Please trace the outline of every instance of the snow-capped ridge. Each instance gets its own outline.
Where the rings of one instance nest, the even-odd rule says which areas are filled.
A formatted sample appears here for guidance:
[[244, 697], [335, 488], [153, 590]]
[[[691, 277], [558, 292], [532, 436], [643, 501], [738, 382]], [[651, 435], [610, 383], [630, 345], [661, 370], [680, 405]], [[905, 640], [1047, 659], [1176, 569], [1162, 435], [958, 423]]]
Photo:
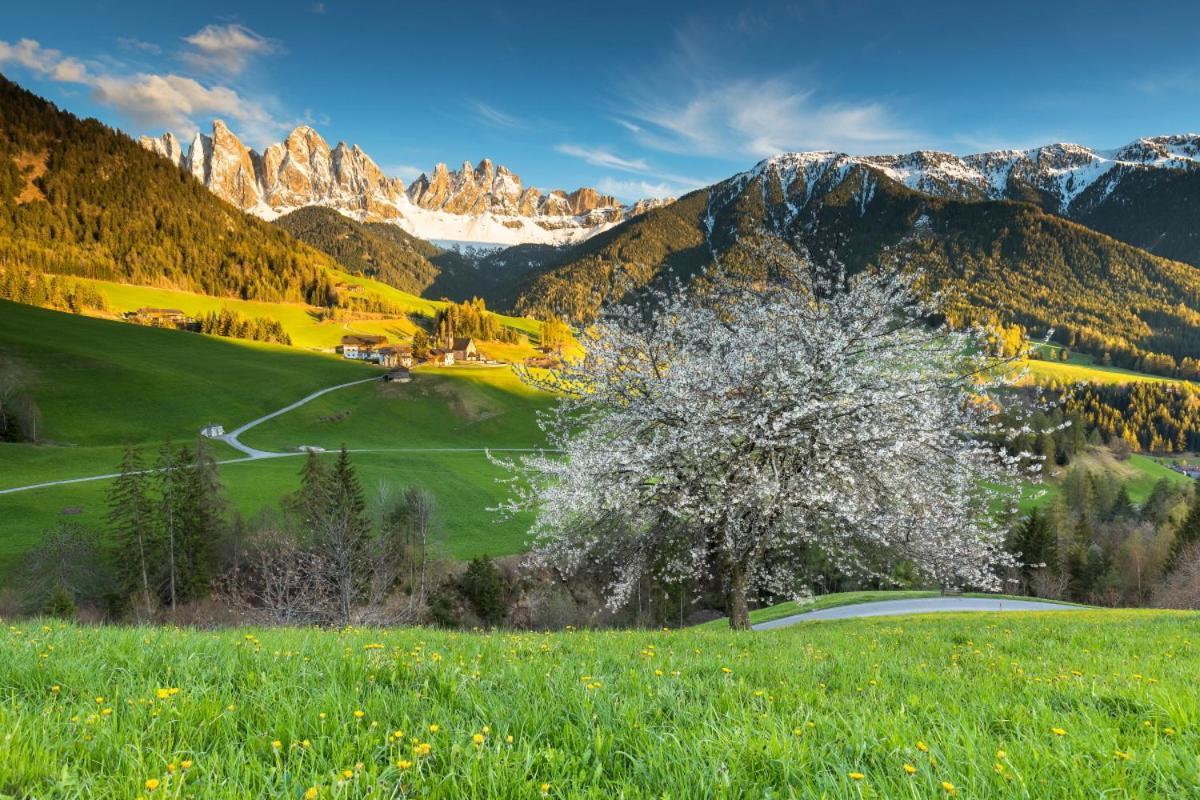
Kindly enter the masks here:
[[[828, 178], [830, 167], [836, 167], [842, 176], [855, 165], [872, 169], [915, 191], [936, 196], [975, 200], [1024, 198], [1030, 189], [1052, 199], [1053, 210], [1064, 214], [1085, 192], [1115, 171], [1142, 169], [1200, 170], [1200, 134], [1184, 134], [1142, 138], [1115, 150], [1099, 151], [1074, 143], [1064, 142], [1022, 150], [1001, 150], [963, 156], [934, 150], [922, 150], [896, 155], [858, 156], [830, 151], [792, 152], [770, 157], [726, 182], [743, 185], [763, 175], [776, 176], [792, 196], [804, 183], [806, 203], [818, 181]], [[1109, 179], [1100, 190], [1104, 197], [1113, 191], [1114, 183]]]

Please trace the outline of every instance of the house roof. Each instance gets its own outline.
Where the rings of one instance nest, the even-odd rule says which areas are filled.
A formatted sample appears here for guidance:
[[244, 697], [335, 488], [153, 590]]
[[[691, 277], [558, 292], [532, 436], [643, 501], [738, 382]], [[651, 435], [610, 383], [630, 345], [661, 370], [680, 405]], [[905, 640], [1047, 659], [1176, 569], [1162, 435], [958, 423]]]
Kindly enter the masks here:
[[474, 343], [472, 338], [453, 338], [453, 345], [451, 349], [456, 350], [465, 350], [468, 346], [472, 346]]
[[377, 345], [385, 343], [388, 337], [373, 335], [348, 335], [342, 337], [342, 345]]
[[184, 316], [185, 312], [179, 309], [167, 308], [144, 307], [139, 309], [136, 313], [141, 314], [177, 315], [180, 316]]
[[379, 353], [395, 353], [402, 354], [411, 352], [411, 347], [408, 345], [399, 344], [397, 345], [389, 345], [378, 348]]

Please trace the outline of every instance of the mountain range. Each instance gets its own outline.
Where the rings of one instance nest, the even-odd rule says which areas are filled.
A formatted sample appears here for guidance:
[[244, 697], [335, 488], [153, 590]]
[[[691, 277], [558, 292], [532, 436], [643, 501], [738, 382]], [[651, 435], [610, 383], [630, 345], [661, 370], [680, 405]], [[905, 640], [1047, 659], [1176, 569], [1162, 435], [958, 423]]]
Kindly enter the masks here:
[[[1190, 373], [1200, 360], [1200, 135], [1159, 136], [1105, 152], [1068, 144], [959, 157], [926, 151], [900, 156], [858, 156], [828, 152], [783, 154], [669, 203], [622, 207], [590, 190], [546, 194], [522, 187], [514, 174], [487, 161], [458, 170], [437, 169], [408, 186], [384, 174], [361, 149], [340, 144], [332, 148], [306, 127], [259, 155], [245, 148], [223, 124], [195, 138], [186, 156], [174, 136], [136, 143], [109, 127], [75, 117], [0, 78], [0, 273], [77, 275], [252, 299], [303, 301], [316, 306], [336, 302], [338, 269], [376, 278], [413, 293], [458, 299], [479, 295], [493, 308], [537, 315], [553, 312], [582, 323], [600, 307], [671, 275], [687, 277], [715, 263], [740, 271], [756, 271], [752, 244], [763, 233], [781, 237], [822, 258], [831, 253], [853, 270], [901, 258], [925, 273], [927, 287], [944, 293], [946, 314], [954, 324], [988, 320], [1025, 326], [1111, 363], [1164, 374]], [[410, 232], [423, 213], [464, 227], [499, 225], [517, 245], [473, 252], [457, 250]], [[270, 225], [239, 208], [275, 219]]]
[[485, 158], [473, 166], [466, 161], [455, 171], [440, 163], [405, 187], [401, 179], [388, 177], [361, 148], [340, 142], [333, 148], [308, 125], [295, 128], [284, 141], [270, 145], [261, 154], [246, 147], [222, 120], [215, 120], [210, 135], [197, 132], [185, 152], [177, 136], [168, 132], [159, 137], [142, 137], [139, 143], [190, 173], [221, 198], [243, 210], [269, 220], [309, 205], [328, 206], [364, 222], [388, 221], [423, 239], [506, 245], [526, 243], [562, 244], [583, 239], [665, 201], [645, 200], [628, 205], [586, 186], [569, 192], [557, 189], [547, 192], [524, 186], [518, 174]]

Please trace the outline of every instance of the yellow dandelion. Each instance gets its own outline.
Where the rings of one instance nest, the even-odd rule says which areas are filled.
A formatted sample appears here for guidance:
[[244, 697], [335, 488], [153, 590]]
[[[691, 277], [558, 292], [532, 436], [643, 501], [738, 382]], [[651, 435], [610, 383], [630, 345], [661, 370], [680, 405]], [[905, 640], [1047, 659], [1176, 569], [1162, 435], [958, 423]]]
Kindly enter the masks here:
[[157, 789], [160, 785], [160, 781], [156, 778], [151, 778], [146, 780], [144, 784], [144, 788], [148, 791], [153, 791]]
[[316, 800], [319, 795], [319, 787], [313, 786], [308, 788], [305, 792], [303, 796], [305, 800]]
[[482, 733], [477, 733], [472, 736], [472, 741], [475, 746], [481, 746], [485, 741], [485, 737]]
[[401, 759], [397, 762], [396, 766], [401, 770], [407, 770], [411, 768], [414, 763], [408, 760]]
[[365, 712], [361, 710], [357, 710], [353, 713], [356, 719], [361, 719], [365, 716]]
[[551, 790], [551, 783], [542, 783], [540, 786], [540, 792], [542, 796], [548, 796]]
[[732, 669], [727, 667], [722, 667], [721, 669], [722, 673], [726, 674], [730, 674], [732, 673]]
[[1006, 752], [1003, 750], [996, 750], [996, 760], [1004, 760], [1006, 757]]
[[437, 733], [440, 729], [439, 725], [435, 724], [430, 724], [429, 729], [430, 733]]
[[1062, 737], [1066, 735], [1065, 729], [1058, 727], [1053, 727], [1051, 730], [1054, 735]]
[[343, 779], [349, 779], [354, 776], [354, 772], [349, 769], [344, 769], [341, 774]]
[[914, 765], [905, 763], [903, 766], [904, 771], [909, 775], [915, 774], [917, 772], [917, 768]]
[[1129, 753], [1120, 750], [1116, 750], [1114, 754], [1116, 759], [1121, 760], [1128, 760], [1130, 757]]
[[190, 759], [186, 759], [182, 761], [181, 760], [180, 765], [184, 770], [188, 770], [192, 767], [194, 762]]
[[849, 772], [848, 777], [853, 780], [858, 781], [864, 780], [866, 776], [860, 772]]
[[177, 764], [173, 762], [169, 762], [166, 767], [169, 773], [174, 773], [178, 768]]
[[941, 784], [942, 789], [950, 796], [955, 796], [957, 793], [956, 787], [952, 783], [944, 780]]

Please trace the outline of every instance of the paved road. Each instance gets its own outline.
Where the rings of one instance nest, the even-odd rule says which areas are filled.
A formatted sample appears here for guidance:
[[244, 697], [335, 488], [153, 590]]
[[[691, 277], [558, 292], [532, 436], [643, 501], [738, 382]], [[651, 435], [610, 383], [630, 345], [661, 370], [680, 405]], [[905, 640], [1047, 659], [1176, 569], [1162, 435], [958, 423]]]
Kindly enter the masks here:
[[863, 617], [906, 615], [951, 612], [1063, 611], [1078, 610], [1078, 606], [1072, 606], [1033, 600], [1020, 600], [960, 597], [934, 597], [929, 598], [881, 601], [842, 606], [807, 612], [753, 625], [753, 630], [767, 630], [789, 626], [800, 622]]

